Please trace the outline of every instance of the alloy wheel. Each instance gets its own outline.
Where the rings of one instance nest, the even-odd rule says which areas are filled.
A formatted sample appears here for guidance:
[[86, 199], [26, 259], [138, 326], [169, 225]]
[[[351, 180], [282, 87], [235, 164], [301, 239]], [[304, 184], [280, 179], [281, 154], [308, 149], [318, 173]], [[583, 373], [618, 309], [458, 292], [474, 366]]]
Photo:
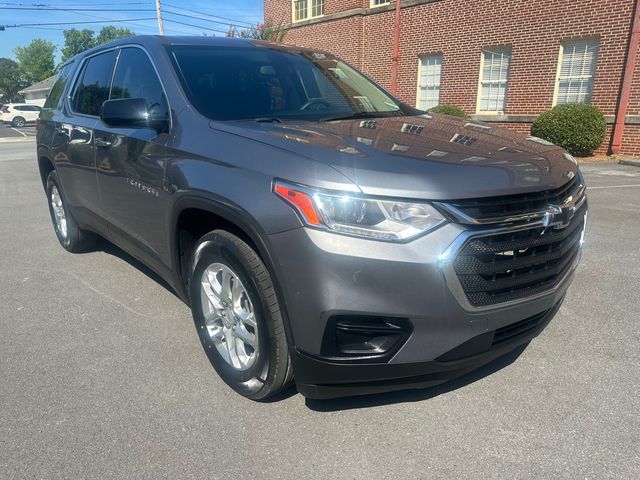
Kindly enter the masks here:
[[237, 274], [226, 265], [219, 263], [213, 263], [204, 270], [201, 279], [201, 297], [202, 309], [209, 338], [216, 348], [221, 357], [233, 368], [240, 371], [247, 370], [253, 366], [259, 354], [258, 327], [253, 306], [248, 293]]
[[68, 227], [66, 215], [62, 199], [58, 190], [57, 186], [53, 185], [51, 189], [50, 198], [50, 202], [53, 210], [56, 227], [57, 230], [63, 239], [66, 239], [68, 234]]

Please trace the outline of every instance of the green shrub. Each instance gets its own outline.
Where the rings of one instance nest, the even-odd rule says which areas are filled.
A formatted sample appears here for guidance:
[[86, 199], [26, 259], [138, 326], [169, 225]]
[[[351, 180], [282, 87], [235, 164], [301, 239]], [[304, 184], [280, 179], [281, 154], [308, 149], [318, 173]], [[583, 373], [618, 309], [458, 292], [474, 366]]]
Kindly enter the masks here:
[[606, 131], [606, 122], [601, 110], [591, 105], [574, 103], [558, 105], [537, 117], [532, 125], [531, 134], [544, 139], [564, 148], [574, 155], [579, 156], [590, 156], [604, 142]]
[[438, 105], [430, 109], [429, 108], [429, 112], [439, 114], [443, 114], [457, 117], [466, 118], [467, 116], [463, 109], [456, 105], [446, 104], [444, 105]]

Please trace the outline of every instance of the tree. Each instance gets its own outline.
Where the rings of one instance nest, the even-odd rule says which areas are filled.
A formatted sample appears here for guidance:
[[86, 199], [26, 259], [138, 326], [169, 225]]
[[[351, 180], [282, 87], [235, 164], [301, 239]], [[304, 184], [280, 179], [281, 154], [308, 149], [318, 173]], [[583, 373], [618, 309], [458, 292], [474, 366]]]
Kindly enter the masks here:
[[244, 38], [268, 41], [277, 43], [281, 43], [289, 30], [281, 23], [275, 24], [269, 19], [262, 23], [261, 23], [254, 27], [250, 27], [249, 29], [239, 30], [232, 24], [226, 33], [226, 37], [239, 38]]
[[64, 46], [61, 51], [62, 55], [61, 61], [64, 62], [75, 55], [93, 47], [96, 41], [94, 37], [94, 32], [88, 29], [78, 30], [74, 28], [63, 31], [64, 39]]
[[99, 45], [113, 40], [130, 37], [135, 35], [135, 32], [125, 28], [119, 28], [112, 25], [109, 25], [102, 28], [97, 36], [95, 41], [95, 45]]
[[8, 103], [18, 101], [22, 101], [22, 97], [18, 93], [18, 91], [26, 87], [26, 83], [21, 78], [18, 65], [15, 61], [7, 58], [0, 58], [0, 101]]
[[63, 31], [65, 41], [62, 51], [62, 57], [61, 61], [63, 62], [77, 54], [96, 46], [113, 40], [132, 36], [136, 33], [126, 28], [119, 28], [112, 25], [109, 25], [102, 28], [99, 33], [93, 31], [88, 29], [78, 30], [73, 28]]
[[43, 80], [51, 76], [55, 73], [55, 65], [54, 54], [57, 47], [52, 43], [42, 39], [34, 39], [30, 44], [24, 47], [16, 47], [14, 51], [18, 62], [18, 70], [23, 80], [29, 85]]

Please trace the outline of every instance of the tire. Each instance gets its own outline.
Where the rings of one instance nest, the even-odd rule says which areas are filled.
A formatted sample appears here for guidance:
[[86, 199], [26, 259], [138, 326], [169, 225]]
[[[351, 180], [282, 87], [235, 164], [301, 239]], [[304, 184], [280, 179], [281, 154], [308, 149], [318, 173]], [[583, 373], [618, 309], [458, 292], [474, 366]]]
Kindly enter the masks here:
[[[216, 230], [203, 236], [195, 247], [192, 263], [189, 288], [193, 318], [203, 347], [212, 365], [223, 381], [241, 395], [254, 400], [263, 400], [286, 389], [292, 383], [292, 371], [281, 313], [271, 278], [264, 264], [254, 250], [238, 237], [226, 231]], [[223, 283], [223, 278], [232, 278], [231, 283]], [[231, 285], [225, 295], [224, 285]], [[220, 295], [215, 293], [219, 286]], [[245, 317], [252, 320], [242, 321]]]
[[94, 247], [96, 238], [95, 234], [79, 228], [67, 206], [65, 197], [56, 172], [54, 169], [47, 178], [46, 187], [47, 201], [54, 230], [59, 241], [62, 247], [69, 252], [76, 253], [84, 252], [90, 250]]
[[14, 117], [12, 121], [12, 126], [15, 127], [23, 127], [26, 123], [25, 119], [23, 117], [17, 116], [18, 117]]

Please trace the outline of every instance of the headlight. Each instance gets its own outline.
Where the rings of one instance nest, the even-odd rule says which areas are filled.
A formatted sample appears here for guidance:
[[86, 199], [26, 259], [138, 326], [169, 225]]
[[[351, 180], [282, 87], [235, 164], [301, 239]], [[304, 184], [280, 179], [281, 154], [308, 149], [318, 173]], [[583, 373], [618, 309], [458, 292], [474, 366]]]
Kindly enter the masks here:
[[435, 229], [445, 222], [445, 218], [431, 204], [420, 202], [409, 202], [365, 197], [350, 193], [327, 192], [277, 181], [274, 185], [274, 193], [293, 206], [308, 225], [344, 234], [386, 241], [403, 241]]

